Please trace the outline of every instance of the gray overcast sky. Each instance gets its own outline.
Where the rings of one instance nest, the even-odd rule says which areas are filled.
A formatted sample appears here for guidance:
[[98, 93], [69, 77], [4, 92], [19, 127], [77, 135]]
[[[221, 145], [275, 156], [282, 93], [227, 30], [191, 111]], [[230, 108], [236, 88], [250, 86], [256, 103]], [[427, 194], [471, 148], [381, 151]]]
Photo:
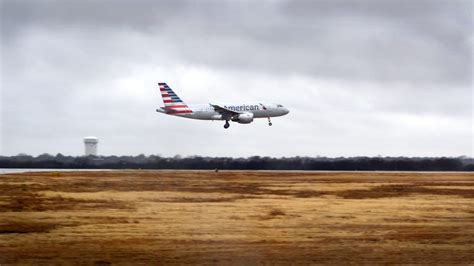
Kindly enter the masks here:
[[[83, 155], [82, 137], [92, 135], [100, 137], [99, 152], [105, 155], [131, 155], [140, 154], [226, 156], [363, 156], [473, 156], [473, 88], [472, 84], [473, 8], [471, 1], [156, 1], [1, 1], [1, 96], [0, 155], [55, 153]], [[157, 87], [157, 81], [167, 82], [186, 103], [265, 101], [281, 103], [292, 111], [288, 116], [274, 119], [271, 128], [263, 118], [249, 125], [233, 124], [229, 130], [223, 130], [223, 122], [190, 120], [157, 114], [154, 110], [162, 104]]]

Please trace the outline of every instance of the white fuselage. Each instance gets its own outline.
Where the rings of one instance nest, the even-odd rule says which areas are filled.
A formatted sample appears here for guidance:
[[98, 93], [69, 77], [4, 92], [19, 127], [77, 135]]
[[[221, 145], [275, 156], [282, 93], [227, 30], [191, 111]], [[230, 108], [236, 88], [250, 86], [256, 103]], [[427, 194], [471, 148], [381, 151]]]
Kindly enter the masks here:
[[[282, 106], [278, 104], [260, 103], [246, 103], [242, 104], [220, 104], [218, 105], [230, 110], [241, 113], [252, 113], [254, 118], [265, 118], [282, 116], [288, 114], [289, 110]], [[216, 111], [212, 105], [208, 104], [190, 104], [188, 108], [192, 110], [192, 113], [188, 113], [180, 114], [179, 116], [192, 119], [207, 120], [226, 120], [220, 113]], [[158, 110], [159, 112], [166, 113], [164, 110]]]

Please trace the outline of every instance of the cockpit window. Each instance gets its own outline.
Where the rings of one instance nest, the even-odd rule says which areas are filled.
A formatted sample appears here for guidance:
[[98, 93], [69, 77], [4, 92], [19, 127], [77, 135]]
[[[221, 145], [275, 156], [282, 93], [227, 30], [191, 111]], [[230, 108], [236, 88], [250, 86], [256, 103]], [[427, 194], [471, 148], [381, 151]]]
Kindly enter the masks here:
[[282, 108], [284, 106], [279, 104], [278, 103], [277, 107]]

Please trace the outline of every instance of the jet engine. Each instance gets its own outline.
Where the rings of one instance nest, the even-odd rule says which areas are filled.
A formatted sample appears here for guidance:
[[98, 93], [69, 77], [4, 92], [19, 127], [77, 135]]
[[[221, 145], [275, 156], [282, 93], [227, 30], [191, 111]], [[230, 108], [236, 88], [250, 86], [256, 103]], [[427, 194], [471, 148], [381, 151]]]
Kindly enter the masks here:
[[242, 113], [244, 114], [240, 114], [236, 117], [232, 119], [232, 121], [237, 122], [243, 124], [247, 124], [253, 122], [254, 118], [254, 117], [253, 113]]

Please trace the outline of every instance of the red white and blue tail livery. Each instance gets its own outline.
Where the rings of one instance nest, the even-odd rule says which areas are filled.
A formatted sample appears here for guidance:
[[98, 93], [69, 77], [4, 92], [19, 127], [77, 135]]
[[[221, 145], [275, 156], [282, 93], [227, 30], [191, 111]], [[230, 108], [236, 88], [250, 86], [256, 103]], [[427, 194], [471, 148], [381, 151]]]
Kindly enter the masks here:
[[165, 112], [169, 114], [183, 114], [192, 113], [192, 111], [175, 93], [166, 83], [158, 83], [162, 98], [163, 98], [164, 108], [165, 108]]
[[180, 97], [165, 83], [158, 83], [160, 92], [163, 99], [164, 107], [161, 107], [155, 111], [162, 113], [193, 119], [206, 120], [224, 120], [225, 122], [224, 128], [228, 128], [230, 126], [229, 121], [237, 122], [243, 124], [248, 124], [253, 122], [254, 118], [267, 118], [270, 126], [272, 125], [270, 118], [285, 115], [290, 111], [280, 104], [266, 103], [259, 102], [257, 103], [231, 104], [202, 104], [188, 105], [182, 101]]

